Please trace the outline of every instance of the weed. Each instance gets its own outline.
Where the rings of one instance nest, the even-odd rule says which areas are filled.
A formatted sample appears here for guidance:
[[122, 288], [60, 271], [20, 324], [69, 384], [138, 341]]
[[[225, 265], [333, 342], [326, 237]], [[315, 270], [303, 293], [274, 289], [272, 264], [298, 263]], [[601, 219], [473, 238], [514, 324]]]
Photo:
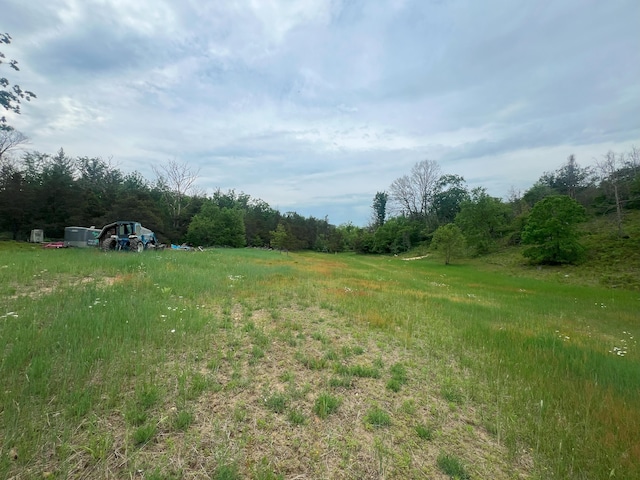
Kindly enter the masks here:
[[142, 426], [141, 426], [134, 431], [133, 436], [133, 440], [136, 445], [140, 445], [148, 443], [157, 433], [157, 426], [153, 423], [148, 423]]
[[328, 382], [330, 388], [344, 388], [348, 389], [353, 387], [353, 378], [350, 374], [337, 377], [331, 377]]
[[192, 399], [198, 398], [201, 394], [209, 389], [210, 385], [210, 380], [206, 376], [199, 373], [195, 373], [192, 377], [191, 382], [190, 393], [189, 398]]
[[396, 379], [403, 384], [407, 382], [407, 373], [406, 368], [403, 364], [399, 363], [395, 363], [390, 369], [390, 370], [392, 377]]
[[411, 416], [415, 414], [417, 408], [416, 405], [415, 400], [411, 399], [404, 400], [400, 408], [400, 411], [406, 414]]
[[194, 416], [192, 412], [185, 410], [180, 410], [175, 416], [173, 420], [173, 425], [175, 429], [184, 431], [187, 430], [194, 420]]
[[240, 480], [241, 476], [238, 470], [238, 466], [234, 463], [235, 464], [225, 464], [221, 465], [216, 469], [214, 474], [212, 478], [214, 480]]
[[340, 399], [331, 395], [327, 393], [323, 393], [319, 395], [314, 404], [313, 411], [319, 418], [324, 419], [329, 415], [333, 413], [337, 410], [341, 403]]
[[471, 478], [469, 474], [465, 469], [464, 466], [458, 457], [454, 455], [449, 455], [442, 453], [437, 457], [437, 464], [441, 471], [453, 479], [460, 480], [468, 480]]
[[265, 356], [265, 353], [263, 349], [257, 345], [252, 346], [251, 357], [249, 363], [253, 365], [257, 363], [257, 361]]
[[134, 426], [139, 426], [145, 423], [147, 419], [147, 415], [146, 411], [141, 409], [138, 405], [134, 405], [125, 411], [125, 420], [130, 424]]
[[301, 354], [296, 354], [296, 358], [306, 367], [311, 370], [320, 370], [326, 368], [328, 365], [328, 360], [325, 358], [318, 358], [305, 356]]
[[288, 419], [292, 424], [297, 425], [303, 425], [305, 424], [307, 420], [304, 414], [298, 410], [294, 409], [293, 409], [289, 411], [288, 415]]
[[388, 413], [378, 407], [374, 407], [368, 411], [364, 419], [365, 423], [366, 423], [374, 427], [382, 427], [391, 425], [391, 419]]
[[330, 350], [325, 353], [324, 358], [329, 361], [335, 361], [339, 360], [339, 357], [337, 353], [333, 350]]
[[392, 366], [390, 370], [391, 374], [391, 378], [387, 383], [386, 388], [394, 392], [398, 392], [403, 385], [407, 383], [407, 375], [406, 368], [401, 363], [397, 363]]
[[269, 409], [275, 413], [283, 413], [286, 408], [288, 400], [286, 396], [282, 394], [273, 394], [265, 399], [265, 404]]
[[415, 431], [419, 438], [423, 439], [424, 440], [431, 440], [433, 437], [433, 430], [425, 425], [419, 424], [415, 426]]
[[355, 346], [351, 348], [351, 351], [353, 355], [360, 355], [364, 354], [365, 351], [363, 347], [359, 346]]
[[460, 405], [464, 402], [464, 397], [460, 389], [455, 387], [451, 385], [444, 385], [441, 389], [441, 393], [444, 399], [453, 404]]
[[337, 365], [335, 369], [336, 373], [343, 375], [353, 376], [363, 378], [380, 378], [380, 372], [378, 368], [359, 365], [346, 366], [344, 365]]
[[267, 467], [262, 466], [258, 469], [253, 476], [254, 480], [284, 480], [284, 475], [275, 473]]
[[235, 405], [233, 412], [233, 417], [236, 421], [241, 422], [245, 420], [247, 416], [247, 406], [242, 403]]
[[324, 335], [318, 332], [315, 332], [311, 334], [311, 338], [320, 342], [324, 345], [328, 344], [329, 343], [329, 339]]
[[155, 405], [159, 401], [160, 395], [159, 388], [155, 384], [151, 383], [144, 383], [138, 391], [138, 402], [141, 408], [148, 409]]
[[158, 468], [157, 468], [151, 472], [145, 473], [144, 478], [150, 480], [178, 480], [183, 477], [180, 473], [174, 474], [173, 473], [169, 474], [164, 473]]

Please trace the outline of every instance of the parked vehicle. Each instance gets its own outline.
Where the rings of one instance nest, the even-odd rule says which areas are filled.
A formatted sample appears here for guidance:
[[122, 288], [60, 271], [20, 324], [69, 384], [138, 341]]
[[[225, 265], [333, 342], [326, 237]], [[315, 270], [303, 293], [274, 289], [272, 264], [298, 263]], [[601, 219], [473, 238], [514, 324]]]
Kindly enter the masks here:
[[94, 227], [80, 227], [73, 226], [69, 227], [65, 227], [64, 244], [67, 247], [86, 247], [97, 246], [99, 245], [98, 236], [100, 234], [101, 230]]
[[140, 223], [132, 221], [117, 221], [104, 226], [98, 236], [98, 244], [103, 251], [118, 250], [141, 252], [147, 249], [159, 247], [157, 239], [153, 231], [147, 228], [143, 227]]

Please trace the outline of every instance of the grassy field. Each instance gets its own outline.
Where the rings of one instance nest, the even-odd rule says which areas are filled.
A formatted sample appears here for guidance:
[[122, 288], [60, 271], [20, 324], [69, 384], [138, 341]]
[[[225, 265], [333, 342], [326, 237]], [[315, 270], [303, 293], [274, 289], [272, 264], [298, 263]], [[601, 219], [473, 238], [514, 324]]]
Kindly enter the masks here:
[[196, 252], [101, 253], [96, 250], [44, 250], [27, 245], [0, 244], [0, 478], [36, 478], [255, 479], [302, 478], [565, 479], [640, 478], [640, 355], [636, 338], [640, 325], [640, 293], [580, 283], [572, 271], [556, 270], [541, 279], [539, 271], [496, 265], [487, 270], [470, 261], [448, 266], [429, 257], [419, 259], [219, 249]]

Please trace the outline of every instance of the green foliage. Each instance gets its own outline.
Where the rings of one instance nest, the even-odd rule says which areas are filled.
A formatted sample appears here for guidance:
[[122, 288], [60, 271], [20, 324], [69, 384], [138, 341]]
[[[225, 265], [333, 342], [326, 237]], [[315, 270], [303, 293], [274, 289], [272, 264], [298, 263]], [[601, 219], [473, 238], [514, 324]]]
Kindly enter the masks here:
[[394, 254], [405, 252], [418, 244], [421, 240], [421, 231], [423, 227], [422, 223], [416, 220], [412, 220], [406, 217], [395, 217], [388, 220], [376, 230], [373, 236], [373, 244], [371, 253]]
[[460, 480], [467, 480], [471, 478], [469, 474], [460, 460], [457, 456], [441, 453], [437, 459], [437, 464], [441, 471], [453, 479]]
[[287, 248], [288, 244], [288, 234], [285, 226], [281, 223], [279, 223], [274, 231], [270, 231], [271, 239], [271, 246], [279, 250], [283, 250]]
[[591, 168], [587, 167], [583, 168], [579, 166], [574, 155], [570, 155], [565, 164], [554, 172], [545, 172], [535, 184], [525, 193], [524, 199], [531, 207], [544, 198], [554, 195], [566, 195], [574, 199], [582, 198], [585, 199], [585, 194], [588, 189], [593, 187], [594, 180], [594, 174]]
[[463, 202], [469, 199], [469, 193], [466, 187], [464, 178], [458, 175], [444, 175], [437, 181], [436, 191], [433, 201], [433, 208], [438, 224], [443, 225], [453, 222], [460, 209]]
[[148, 443], [157, 433], [157, 426], [152, 423], [138, 427], [133, 433], [133, 440], [136, 445], [140, 445]]
[[286, 395], [277, 393], [270, 396], [265, 399], [265, 404], [269, 409], [275, 413], [283, 413], [286, 409], [287, 404], [288, 400]]
[[578, 233], [575, 225], [585, 220], [585, 209], [574, 200], [567, 196], [558, 195], [547, 197], [536, 204], [529, 215], [522, 237], [522, 243], [530, 245], [535, 245], [523, 251], [523, 255], [535, 263], [557, 264], [574, 263], [581, 259], [584, 253], [584, 249], [578, 241]]
[[397, 363], [392, 366], [390, 370], [391, 374], [391, 379], [387, 383], [386, 387], [391, 390], [395, 392], [400, 391], [402, 385], [406, 384], [408, 379], [406, 369], [401, 363]]
[[318, 396], [315, 402], [313, 408], [314, 413], [320, 418], [323, 419], [336, 411], [342, 402], [339, 398], [333, 396], [327, 393], [323, 393]]
[[[33, 92], [24, 90], [17, 84], [11, 85], [8, 79], [4, 77], [0, 77], [0, 106], [6, 110], [19, 114], [22, 101], [29, 101], [37, 96]], [[0, 64], [4, 63], [8, 63], [9, 67], [16, 71], [19, 71], [18, 62], [14, 60], [5, 61], [5, 56], [0, 50]], [[8, 33], [0, 33], [0, 44], [10, 44], [12, 39]], [[0, 116], [0, 129], [7, 129], [12, 127], [7, 126], [7, 121], [5, 116]]]
[[237, 464], [233, 463], [234, 464], [225, 464], [221, 465], [216, 469], [214, 474], [212, 478], [214, 480], [239, 480], [242, 478], [239, 472]]
[[180, 410], [176, 415], [173, 420], [174, 427], [178, 430], [184, 431], [188, 429], [191, 424], [193, 423], [194, 417], [193, 413], [189, 411], [185, 410]]
[[373, 211], [373, 224], [374, 228], [378, 228], [384, 224], [386, 219], [386, 207], [388, 199], [388, 193], [384, 192], [377, 192], [374, 198], [372, 207]]
[[460, 211], [456, 217], [455, 222], [460, 228], [469, 246], [473, 248], [476, 254], [484, 254], [494, 250], [497, 244], [497, 240], [503, 237], [509, 228], [511, 212], [509, 206], [505, 204], [498, 198], [489, 196], [484, 188], [477, 188], [472, 191], [470, 199], [463, 201], [460, 207]]
[[419, 424], [415, 426], [415, 431], [419, 438], [420, 438], [424, 440], [432, 440], [433, 436], [433, 430], [430, 428], [422, 424]]
[[448, 224], [439, 227], [434, 233], [431, 244], [432, 248], [443, 252], [445, 261], [445, 264], [449, 264], [453, 256], [459, 255], [464, 251], [465, 239], [459, 227], [454, 224]]
[[296, 409], [291, 409], [288, 413], [287, 417], [290, 422], [295, 425], [303, 425], [308, 421], [303, 413]]
[[193, 244], [208, 246], [214, 245], [218, 246], [241, 247], [245, 246], [245, 230], [242, 211], [238, 209], [234, 208], [219, 207], [212, 202], [205, 202], [199, 213], [194, 216], [189, 225], [187, 233], [187, 241]]
[[375, 408], [370, 409], [365, 416], [364, 421], [368, 424], [374, 427], [382, 427], [391, 425], [391, 419], [388, 413], [378, 407], [373, 407]]
[[362, 365], [352, 365], [348, 366], [344, 365], [337, 365], [335, 368], [336, 373], [343, 375], [364, 378], [380, 378], [380, 371], [374, 367], [370, 367]]

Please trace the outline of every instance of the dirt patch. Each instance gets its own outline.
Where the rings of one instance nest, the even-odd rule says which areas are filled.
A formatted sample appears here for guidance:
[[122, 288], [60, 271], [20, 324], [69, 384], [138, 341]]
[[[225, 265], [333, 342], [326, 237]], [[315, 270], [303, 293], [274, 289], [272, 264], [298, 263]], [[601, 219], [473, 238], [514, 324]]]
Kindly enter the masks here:
[[125, 276], [121, 275], [112, 277], [94, 277], [88, 276], [77, 278], [66, 276], [59, 276], [54, 279], [42, 278], [36, 278], [33, 282], [26, 284], [20, 284], [14, 283], [12, 286], [16, 293], [7, 297], [12, 300], [23, 297], [37, 298], [53, 294], [59, 289], [66, 289], [70, 287], [76, 287], [92, 283], [96, 283], [100, 287], [108, 287], [125, 280]]
[[418, 256], [414, 257], [402, 258], [402, 260], [407, 261], [411, 261], [423, 259], [429, 257], [429, 254], [425, 254], [427, 255]]

